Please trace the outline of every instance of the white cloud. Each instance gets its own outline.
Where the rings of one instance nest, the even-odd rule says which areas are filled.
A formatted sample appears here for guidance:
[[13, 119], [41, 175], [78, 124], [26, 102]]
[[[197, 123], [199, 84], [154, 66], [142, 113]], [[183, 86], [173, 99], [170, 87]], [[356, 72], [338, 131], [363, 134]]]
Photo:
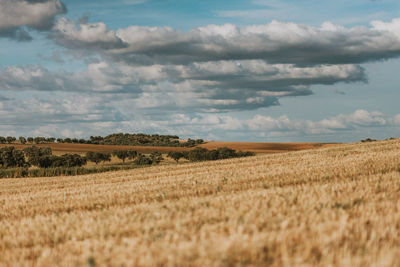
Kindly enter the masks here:
[[[275, 118], [268, 116], [257, 115], [253, 118], [247, 121], [246, 123], [251, 130], [258, 131], [281, 132], [295, 132], [305, 134], [314, 134], [327, 133], [346, 130], [347, 131], [357, 128], [372, 127], [395, 126], [395, 123], [389, 123], [392, 119], [387, 117], [382, 113], [374, 111], [372, 112], [360, 109], [351, 114], [341, 114], [337, 116], [320, 120], [321, 121], [299, 120], [292, 120], [285, 116]], [[393, 118], [396, 120], [397, 116]]]
[[271, 65], [259, 60], [205, 62], [186, 65], [162, 65], [140, 66], [102, 62], [88, 64], [87, 70], [81, 72], [73, 73], [63, 71], [52, 72], [40, 66], [12, 67], [0, 68], [0, 90], [17, 92], [26, 90], [39, 91], [78, 92], [106, 94], [112, 94], [116, 98], [122, 98], [121, 101], [129, 101], [128, 106], [133, 104], [138, 107], [159, 112], [172, 112], [182, 109], [192, 113], [201, 111], [206, 112], [217, 112], [235, 110], [249, 110], [278, 104], [278, 99], [283, 97], [308, 95], [312, 93], [309, 88], [312, 84], [330, 84], [364, 80], [364, 69], [354, 65], [326, 65], [301, 68], [286, 64]]
[[168, 27], [151, 27], [133, 26], [115, 31], [108, 30], [103, 23], [81, 24], [79, 29], [71, 22], [61, 18], [55, 29], [56, 40], [61, 44], [70, 48], [81, 49], [97, 49], [98, 53], [117, 61], [122, 61], [132, 64], [185, 64], [203, 61], [261, 59], [271, 63], [300, 64], [331, 64], [358, 63], [395, 57], [400, 54], [400, 34], [398, 25], [400, 20], [396, 19], [391, 22], [374, 21], [369, 28], [360, 26], [349, 28], [338, 26], [328, 22], [319, 27], [275, 21], [264, 25], [254, 25], [241, 28], [231, 24], [219, 25], [211, 25], [195, 28], [187, 33]]
[[32, 28], [38, 30], [50, 30], [53, 24], [54, 18], [58, 15], [66, 12], [66, 7], [61, 1], [57, 0], [29, 1], [19, 0], [0, 0], [0, 36], [15, 38], [21, 40], [27, 40], [32, 39], [28, 33], [23, 27]]

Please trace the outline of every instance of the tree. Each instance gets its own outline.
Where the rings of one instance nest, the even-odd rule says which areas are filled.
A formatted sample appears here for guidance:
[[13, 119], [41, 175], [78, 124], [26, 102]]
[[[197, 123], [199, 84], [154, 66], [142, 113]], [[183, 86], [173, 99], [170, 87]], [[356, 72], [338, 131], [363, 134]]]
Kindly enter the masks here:
[[18, 150], [11, 146], [12, 147], [4, 147], [0, 149], [0, 163], [1, 163], [3, 167], [7, 168], [14, 167], [23, 167], [27, 165], [24, 157], [24, 153], [22, 151]]
[[34, 141], [36, 144], [46, 143], [46, 138], [44, 137], [36, 137], [35, 136]]
[[55, 157], [56, 159], [56, 156], [45, 155], [38, 158], [38, 166], [41, 168], [47, 168], [51, 167], [54, 160]]
[[21, 144], [25, 144], [27, 142], [26, 138], [21, 136], [20, 138], [19, 136], [19, 140]]
[[203, 161], [208, 159], [208, 150], [204, 148], [196, 148], [188, 152], [187, 157], [188, 160], [193, 161]]
[[132, 160], [138, 156], [138, 152], [134, 150], [130, 150], [126, 151], [128, 152], [128, 159], [131, 159]]
[[178, 163], [180, 161], [178, 160], [184, 157], [184, 154], [181, 152], [176, 151], [173, 151], [169, 152], [167, 156], [173, 159]]
[[117, 157], [123, 161], [123, 163], [125, 163], [125, 159], [129, 157], [129, 154], [127, 150], [119, 150], [117, 151], [113, 151], [112, 154]]
[[16, 142], [16, 138], [14, 137], [9, 136], [5, 138], [7, 139], [6, 140], [8, 144], [10, 144], [14, 142], [15, 140]]
[[51, 166], [54, 167], [80, 167], [84, 165], [86, 165], [87, 161], [85, 157], [81, 157], [80, 155], [76, 154], [63, 154], [65, 155], [57, 156], [53, 156], [52, 158], [52, 162]]
[[78, 154], [65, 154], [59, 157], [61, 158], [61, 159], [64, 164], [65, 167], [80, 167], [87, 164], [87, 160], [86, 158], [81, 156]]
[[54, 143], [56, 140], [57, 139], [53, 137], [49, 137], [48, 139], [47, 137], [45, 141], [48, 143]]
[[235, 150], [225, 147], [221, 147], [223, 148], [219, 148], [216, 150], [218, 153], [218, 158], [216, 159], [225, 159], [237, 157], [237, 154]]
[[135, 164], [140, 165], [151, 165], [153, 163], [151, 159], [142, 154], [138, 154], [138, 155], [135, 161], [134, 162]]
[[5, 144], [6, 142], [6, 138], [1, 136], [0, 137], [0, 144]]
[[89, 161], [93, 162], [97, 165], [98, 163], [107, 161], [111, 161], [111, 154], [107, 153], [99, 152], [94, 152], [90, 151], [86, 153], [86, 159]]
[[157, 151], [154, 151], [150, 154], [150, 158], [153, 164], [158, 164], [165, 158], [163, 158], [161, 153]]
[[50, 147], [39, 147], [33, 146], [31, 147], [26, 147], [23, 151], [26, 157], [27, 157], [27, 161], [32, 165], [36, 166], [40, 166], [40, 159], [43, 157], [52, 155], [52, 151]]
[[27, 140], [29, 143], [33, 143], [34, 142], [34, 138], [32, 137], [28, 137]]

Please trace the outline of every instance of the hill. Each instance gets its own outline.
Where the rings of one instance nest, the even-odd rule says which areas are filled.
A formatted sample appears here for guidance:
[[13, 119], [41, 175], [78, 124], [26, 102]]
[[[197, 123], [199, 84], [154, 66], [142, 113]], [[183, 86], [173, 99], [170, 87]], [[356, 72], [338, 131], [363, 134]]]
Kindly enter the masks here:
[[397, 266], [400, 253], [400, 172], [400, 140], [342, 145], [311, 150], [265, 155], [259, 155], [255, 157], [177, 165], [169, 165], [83, 176], [27, 179], [0, 179], [0, 265], [11, 266], [31, 265], [44, 266], [104, 266], [233, 266], [245, 265], [256, 266], [309, 265], [332, 266]]

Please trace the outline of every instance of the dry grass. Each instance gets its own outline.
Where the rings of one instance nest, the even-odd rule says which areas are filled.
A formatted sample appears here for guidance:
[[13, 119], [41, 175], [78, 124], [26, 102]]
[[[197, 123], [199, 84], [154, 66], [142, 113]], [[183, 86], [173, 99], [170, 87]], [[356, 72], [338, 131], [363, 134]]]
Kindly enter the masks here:
[[68, 177], [0, 180], [0, 266], [246, 266], [289, 266], [293, 265], [312, 266], [400, 266], [400, 140], [362, 144], [353, 144], [319, 149], [203, 163], [159, 166], [134, 170], [75, 177]]
[[327, 147], [341, 145], [339, 144], [315, 143], [266, 143], [244, 142], [230, 142], [214, 141], [210, 141], [198, 146], [210, 149], [215, 149], [221, 147], [228, 147], [235, 150], [250, 151], [258, 154], [263, 153], [277, 153], [309, 149]]

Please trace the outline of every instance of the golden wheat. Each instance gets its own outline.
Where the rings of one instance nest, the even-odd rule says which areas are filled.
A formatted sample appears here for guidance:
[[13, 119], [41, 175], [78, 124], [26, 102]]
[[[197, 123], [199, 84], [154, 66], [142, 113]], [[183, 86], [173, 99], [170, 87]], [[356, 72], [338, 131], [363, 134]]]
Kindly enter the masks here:
[[170, 165], [74, 177], [66, 177], [0, 180], [0, 266], [253, 266], [289, 266], [293, 265], [348, 266], [400, 266], [400, 140], [362, 144], [352, 144], [312, 150], [219, 161], [177, 165]]

